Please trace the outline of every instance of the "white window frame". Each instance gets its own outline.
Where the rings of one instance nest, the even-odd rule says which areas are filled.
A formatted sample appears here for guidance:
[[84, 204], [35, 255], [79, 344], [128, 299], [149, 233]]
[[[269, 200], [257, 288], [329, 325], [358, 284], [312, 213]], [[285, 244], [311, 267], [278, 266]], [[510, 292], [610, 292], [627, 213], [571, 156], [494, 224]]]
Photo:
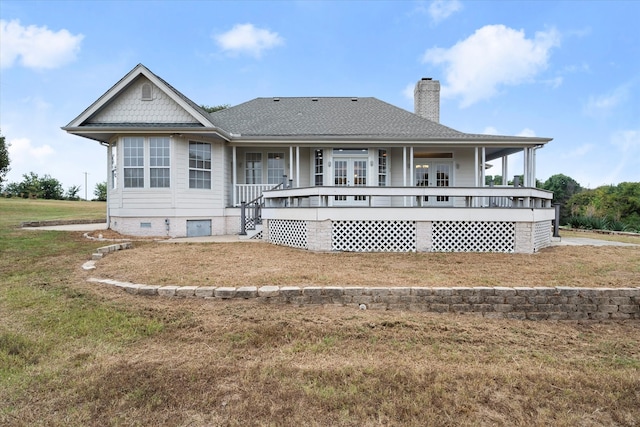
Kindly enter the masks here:
[[[260, 152], [245, 152], [245, 184], [254, 184], [258, 185], [262, 184], [263, 180], [262, 153]], [[260, 167], [256, 167], [257, 164]]]
[[[144, 159], [145, 155], [145, 138], [141, 137], [124, 137], [122, 141], [123, 145], [123, 188], [145, 188], [145, 163]], [[137, 176], [129, 176], [135, 171]], [[135, 183], [140, 185], [131, 185]], [[135, 146], [131, 145], [136, 142]]]
[[267, 155], [267, 184], [272, 185], [276, 185], [282, 182], [283, 178], [285, 174], [285, 161], [284, 152], [268, 152]]
[[[210, 143], [208, 143], [197, 141], [189, 141], [188, 155], [189, 167], [189, 189], [211, 189], [212, 165], [212, 147]], [[192, 144], [196, 148], [194, 152], [203, 154], [201, 160], [197, 156], [192, 159]]]
[[[170, 188], [171, 180], [171, 171], [170, 167], [171, 163], [171, 143], [169, 137], [149, 137], [149, 182], [150, 188]], [[163, 174], [161, 176], [154, 176], [154, 172]], [[153, 146], [159, 143], [163, 146]]]

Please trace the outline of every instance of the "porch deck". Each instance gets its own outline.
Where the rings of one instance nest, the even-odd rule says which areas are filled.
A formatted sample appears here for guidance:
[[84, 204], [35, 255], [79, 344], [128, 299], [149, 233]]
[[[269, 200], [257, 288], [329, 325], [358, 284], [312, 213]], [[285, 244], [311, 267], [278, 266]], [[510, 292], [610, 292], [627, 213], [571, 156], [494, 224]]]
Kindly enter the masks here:
[[555, 210], [552, 206], [552, 193], [534, 188], [490, 187], [311, 187], [268, 191], [263, 192], [264, 206], [262, 210], [263, 238], [272, 243], [319, 251], [406, 252], [422, 251], [465, 252], [499, 252], [532, 253], [550, 244]]

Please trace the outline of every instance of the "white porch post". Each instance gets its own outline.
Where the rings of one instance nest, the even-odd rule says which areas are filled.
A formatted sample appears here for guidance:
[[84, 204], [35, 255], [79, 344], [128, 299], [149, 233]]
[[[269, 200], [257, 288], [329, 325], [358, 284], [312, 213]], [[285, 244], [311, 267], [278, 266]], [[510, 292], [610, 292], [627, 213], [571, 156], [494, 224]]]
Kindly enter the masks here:
[[474, 147], [474, 172], [475, 170], [474, 179], [474, 186], [478, 188], [478, 181], [479, 169], [480, 167], [478, 161], [478, 146]]
[[[414, 186], [415, 185], [414, 154], [414, 148], [412, 145], [410, 148], [410, 167], [409, 178], [410, 186]], [[411, 200], [410, 206], [414, 206], [415, 198], [411, 198], [410, 200]]]
[[237, 147], [233, 145], [232, 150], [232, 183], [233, 189], [232, 187], [233, 199], [233, 206], [237, 206], [238, 205], [237, 196]]
[[525, 146], [524, 151], [524, 156], [523, 163], [524, 161], [523, 170], [523, 187], [530, 187], [530, 183], [529, 181], [530, 177], [529, 170], [529, 148]]
[[536, 167], [537, 163], [536, 159], [537, 149], [539, 147], [534, 147], [532, 148], [531, 157], [531, 167], [532, 183], [532, 187], [536, 187]]
[[296, 146], [296, 169], [295, 182], [296, 188], [299, 188], [300, 186], [300, 146]]
[[502, 185], [508, 185], [508, 156], [503, 156], [502, 159]]
[[[403, 187], [407, 187], [407, 155], [406, 146], [403, 146]], [[404, 197], [403, 200], [403, 205], [406, 206], [406, 197]]]
[[293, 158], [293, 146], [290, 146], [289, 149], [289, 177], [292, 178], [293, 176], [293, 167], [294, 163]]
[[486, 148], [483, 146], [481, 149], [481, 164], [480, 183], [480, 187], [485, 187], [486, 166]]

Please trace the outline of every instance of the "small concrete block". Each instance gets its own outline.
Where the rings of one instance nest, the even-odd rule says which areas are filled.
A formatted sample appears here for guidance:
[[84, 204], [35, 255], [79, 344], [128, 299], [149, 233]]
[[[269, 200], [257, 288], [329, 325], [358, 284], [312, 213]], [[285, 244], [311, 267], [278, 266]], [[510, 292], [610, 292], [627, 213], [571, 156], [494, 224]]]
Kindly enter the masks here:
[[516, 289], [515, 289], [511, 287], [494, 287], [495, 296], [496, 295], [500, 295], [504, 297], [509, 296], [515, 296], [517, 293]]
[[538, 290], [538, 295], [557, 295], [559, 291], [555, 288], [551, 288], [543, 286], [538, 286], [534, 288], [537, 292]]
[[412, 287], [411, 290], [411, 295], [420, 296], [431, 296], [432, 294], [432, 288], [424, 287]]
[[236, 288], [234, 287], [218, 287], [213, 291], [213, 295], [217, 298], [226, 299], [234, 298], [236, 292]]
[[563, 312], [551, 312], [547, 314], [549, 315], [548, 320], [567, 320], [569, 317], [569, 313]]
[[618, 306], [616, 305], [598, 305], [598, 312], [611, 313], [619, 312], [618, 311]]
[[217, 287], [208, 286], [204, 286], [206, 287], [198, 287], [194, 292], [196, 297], [201, 298], [209, 298], [213, 297], [215, 288]]
[[528, 296], [526, 297], [536, 296], [538, 293], [536, 288], [528, 287], [516, 287], [512, 288], [516, 291], [516, 295], [521, 296]]
[[526, 318], [529, 320], [547, 320], [549, 316], [549, 313], [531, 312], [527, 313], [526, 314]]
[[441, 296], [453, 296], [455, 291], [451, 288], [441, 287], [435, 287], [437, 288], [432, 288], [432, 295]]
[[300, 287], [288, 286], [283, 286], [285, 287], [280, 287], [280, 296], [282, 296], [286, 298], [292, 298], [303, 295], [302, 294], [302, 290]]
[[580, 295], [579, 294], [580, 290], [580, 288], [564, 287], [555, 287], [558, 291], [559, 295], [567, 297]]
[[431, 304], [430, 309], [430, 311], [441, 313], [449, 312], [449, 304]]
[[472, 307], [474, 312], [492, 312], [493, 310], [493, 305], [489, 304], [473, 304]]
[[390, 288], [382, 287], [371, 287], [370, 289], [369, 287], [372, 296], [378, 296], [378, 297], [382, 296], [386, 296], [390, 295]]
[[277, 286], [263, 286], [258, 289], [258, 296], [263, 297], [275, 297], [279, 295], [279, 289], [281, 289]]
[[632, 305], [628, 304], [630, 305], [620, 305], [618, 308], [619, 312], [624, 313], [630, 313], [628, 314], [635, 313], [640, 313], [640, 305]]
[[142, 286], [145, 286], [143, 285], [136, 284], [130, 283], [123, 283], [120, 287], [124, 289], [127, 293], [136, 294], [138, 293], [138, 289]]
[[364, 288], [362, 287], [344, 287], [343, 290], [343, 294], [346, 296], [358, 296], [363, 295], [363, 292]]
[[332, 286], [331, 287], [327, 287], [323, 288], [323, 292], [322, 290], [323, 295], [328, 296], [333, 298], [342, 297], [344, 294], [344, 288], [340, 287]]
[[409, 296], [411, 293], [411, 288], [409, 287], [393, 287], [395, 288], [390, 288], [391, 295], [396, 296]]
[[501, 319], [505, 318], [507, 314], [511, 314], [513, 313], [495, 312], [484, 312], [483, 315], [483, 317], [493, 319]]
[[610, 313], [602, 312], [593, 312], [588, 314], [590, 319], [598, 320], [602, 320], [609, 319], [610, 317]]
[[453, 304], [449, 307], [451, 307], [451, 311], [456, 312], [469, 312], [473, 311], [472, 306], [469, 304]]
[[454, 295], [469, 296], [474, 295], [474, 288], [466, 287], [451, 287], [454, 293]]
[[627, 305], [631, 303], [631, 298], [629, 297], [610, 297], [609, 299], [611, 304], [620, 305]]
[[96, 269], [95, 260], [85, 262], [82, 266], [82, 269], [86, 271]]
[[168, 297], [172, 297], [176, 295], [176, 291], [178, 288], [178, 286], [168, 285], [170, 286], [163, 286], [158, 288], [157, 292], [159, 296]]
[[493, 306], [493, 310], [496, 312], [500, 312], [504, 313], [505, 312], [509, 312], [514, 311], [513, 308], [513, 306], [509, 304], [494, 304]]
[[157, 295], [157, 291], [159, 287], [160, 286], [158, 286], [143, 285], [138, 288], [138, 295], [154, 296]]
[[236, 295], [235, 293], [236, 298], [242, 298], [246, 299], [251, 298], [256, 298], [258, 293], [257, 291], [257, 287], [253, 286], [247, 286], [243, 287], [240, 287], [236, 289]]
[[495, 295], [495, 288], [491, 287], [475, 287], [473, 288], [475, 296], [476, 295], [483, 296], [490, 296]]
[[322, 287], [304, 287], [301, 293], [305, 296], [318, 296], [322, 295]]
[[93, 253], [92, 256], [92, 260], [97, 260], [102, 259], [104, 255], [102, 254], [104, 253]]
[[619, 312], [615, 313], [611, 313], [611, 319], [622, 320], [631, 318], [631, 314], [630, 314]]
[[181, 297], [194, 297], [195, 295], [195, 290], [199, 287], [195, 286], [181, 286], [183, 287], [178, 287], [176, 290], [176, 296]]

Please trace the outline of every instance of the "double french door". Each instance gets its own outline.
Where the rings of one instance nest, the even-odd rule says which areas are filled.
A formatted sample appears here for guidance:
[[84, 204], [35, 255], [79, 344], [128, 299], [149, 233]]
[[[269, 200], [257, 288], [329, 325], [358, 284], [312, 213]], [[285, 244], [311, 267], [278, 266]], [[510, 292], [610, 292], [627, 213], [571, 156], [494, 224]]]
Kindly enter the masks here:
[[[452, 185], [452, 170], [453, 166], [452, 162], [444, 161], [416, 161], [414, 168], [414, 175], [416, 186], [423, 187], [448, 187]], [[435, 206], [449, 206], [452, 204], [449, 196], [423, 196], [420, 205]]]
[[[348, 157], [334, 157], [333, 161], [334, 167], [334, 186], [367, 186], [367, 164], [368, 162], [366, 158]], [[334, 196], [334, 205], [347, 205], [351, 206], [358, 205], [363, 205], [367, 203], [367, 196], [347, 196], [342, 195], [338, 196]]]

